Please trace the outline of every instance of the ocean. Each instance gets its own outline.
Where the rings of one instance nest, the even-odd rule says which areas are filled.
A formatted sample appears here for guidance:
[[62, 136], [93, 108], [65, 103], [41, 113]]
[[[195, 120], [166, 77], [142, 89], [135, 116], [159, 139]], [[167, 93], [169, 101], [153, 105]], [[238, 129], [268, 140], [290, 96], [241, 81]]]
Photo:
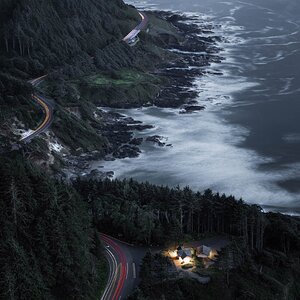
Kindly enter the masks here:
[[[142, 147], [142, 153], [139, 158], [118, 160], [104, 163], [104, 170], [114, 170], [117, 178], [132, 178], [163, 185], [182, 186], [188, 185], [195, 190], [203, 190], [209, 188], [216, 192], [231, 194], [250, 203], [258, 203], [266, 210], [280, 211], [285, 213], [300, 214], [300, 31], [300, 0], [248, 0], [242, 1], [188, 0], [184, 1], [148, 0], [144, 1], [125, 1], [142, 9], [178, 11], [195, 16], [202, 22], [214, 25], [214, 34], [226, 38], [218, 45], [222, 50], [220, 55], [226, 58], [221, 64], [211, 64], [205, 76], [195, 78], [196, 88], [200, 92], [197, 101], [207, 108], [203, 111], [191, 114], [179, 114], [179, 109], [168, 109], [153, 107], [117, 111], [156, 127], [137, 135], [141, 136], [158, 135], [165, 137], [172, 147], [159, 147], [146, 142]], [[215, 71], [222, 72], [223, 76], [215, 75]]]

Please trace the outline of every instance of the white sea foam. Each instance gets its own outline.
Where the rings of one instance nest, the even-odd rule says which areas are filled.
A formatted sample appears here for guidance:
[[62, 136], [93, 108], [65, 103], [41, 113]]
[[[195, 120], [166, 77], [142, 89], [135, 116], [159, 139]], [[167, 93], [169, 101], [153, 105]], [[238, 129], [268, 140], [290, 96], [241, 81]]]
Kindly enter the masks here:
[[[212, 64], [206, 70], [205, 76], [196, 79], [195, 83], [200, 91], [198, 102], [206, 107], [205, 111], [188, 115], [179, 115], [178, 110], [153, 107], [140, 109], [121, 110], [120, 112], [149, 124], [154, 124], [155, 128], [151, 132], [137, 133], [137, 136], [160, 135], [168, 138], [173, 147], [155, 147], [148, 143], [143, 145], [141, 155], [135, 159], [126, 159], [109, 162], [103, 162], [104, 170], [114, 170], [116, 177], [132, 177], [139, 180], [147, 180], [156, 184], [183, 185], [189, 185], [196, 190], [202, 190], [207, 188], [244, 198], [248, 202], [273, 205], [284, 206], [295, 201], [295, 195], [278, 186], [277, 182], [294, 178], [300, 171], [300, 166], [296, 164], [288, 165], [277, 171], [272, 170], [266, 171], [258, 167], [273, 161], [270, 157], [261, 156], [257, 152], [240, 147], [250, 133], [248, 129], [237, 125], [229, 124], [225, 118], [227, 112], [226, 107], [234, 107], [246, 105], [255, 105], [249, 101], [245, 102], [235, 97], [236, 93], [250, 88], [255, 93], [263, 95], [269, 92], [268, 88], [259, 86], [266, 79], [258, 77], [255, 81], [241, 75], [244, 68], [248, 70], [256, 68], [255, 64], [264, 64], [279, 60], [290, 54], [280, 50], [275, 52], [273, 56], [257, 50], [268, 45], [287, 45], [293, 43], [298, 46], [297, 41], [287, 43], [283, 33], [277, 34], [272, 26], [267, 26], [256, 32], [246, 32], [244, 27], [235, 25], [235, 15], [246, 5], [253, 5], [240, 1], [238, 6], [224, 0], [223, 5], [229, 5], [228, 15], [224, 15], [218, 20], [212, 13], [204, 14], [199, 14], [199, 24], [204, 22], [213, 26], [214, 35], [226, 37], [218, 46], [224, 50], [219, 54], [227, 59], [220, 64]], [[238, 52], [237, 48], [246, 47], [257, 42], [253, 56], [253, 61], [247, 62], [248, 57]], [[281, 137], [286, 143], [298, 143], [299, 137], [296, 133]], [[281, 93], [288, 93], [292, 84], [292, 78], [288, 78], [282, 82]], [[146, 1], [129, 1], [151, 9], [162, 8], [153, 3]], [[256, 7], [265, 11], [271, 19], [277, 17], [272, 10], [259, 6]], [[298, 24], [291, 22], [293, 29], [289, 36], [295, 36]], [[237, 57], [246, 62], [242, 65], [238, 62]], [[222, 72], [223, 76], [215, 75], [216, 72]], [[260, 38], [259, 34], [270, 35]], [[266, 101], [277, 101], [272, 98]], [[245, 39], [246, 34], [251, 38]], [[207, 32], [206, 36], [212, 35]], [[189, 15], [194, 17], [195, 13]]]
[[289, 133], [291, 134], [284, 135], [282, 138], [285, 142], [290, 143], [295, 143], [299, 144], [300, 142], [300, 134], [298, 133]]
[[21, 129], [17, 129], [15, 132], [17, 133], [15, 134], [21, 135], [21, 139], [25, 139], [26, 138], [32, 134], [34, 133], [34, 131], [30, 129], [28, 130]]
[[[142, 120], [148, 124], [156, 124], [156, 129], [150, 133], [169, 137], [168, 143], [172, 144], [174, 148], [157, 148], [146, 145], [142, 148], [143, 152], [139, 158], [119, 160], [104, 163], [104, 171], [114, 169], [116, 177], [131, 177], [141, 180], [148, 180], [156, 184], [185, 185], [190, 185], [193, 189], [200, 190], [211, 188], [222, 193], [232, 194], [238, 197], [242, 197], [250, 202], [263, 204], [284, 205], [283, 201], [292, 200], [292, 195], [277, 186], [275, 182], [294, 176], [300, 169], [297, 165], [294, 169], [288, 169], [277, 173], [257, 170], [254, 166], [271, 162], [271, 158], [265, 158], [258, 155], [253, 151], [237, 147], [248, 136], [248, 131], [244, 128], [228, 124], [224, 126], [225, 122], [222, 117], [211, 112], [180, 116], [173, 110], [153, 108], [122, 110], [121, 113], [126, 113], [130, 116]], [[139, 136], [148, 136], [144, 133]]]

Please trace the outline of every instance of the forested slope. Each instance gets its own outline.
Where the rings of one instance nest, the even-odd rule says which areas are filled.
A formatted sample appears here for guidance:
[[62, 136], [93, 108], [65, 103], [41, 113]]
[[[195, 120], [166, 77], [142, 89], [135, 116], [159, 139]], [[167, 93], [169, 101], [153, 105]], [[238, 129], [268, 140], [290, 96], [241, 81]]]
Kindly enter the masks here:
[[211, 282], [204, 285], [193, 279], [184, 278], [176, 272], [176, 276], [170, 272], [173, 263], [168, 263], [166, 257], [161, 259], [154, 254], [150, 254], [145, 258], [141, 274], [141, 283], [138, 290], [130, 299], [138, 300], [151, 299], [166, 299], [170, 300], [203, 299], [207, 300], [232, 299], [244, 300], [249, 299], [279, 300], [286, 299], [300, 299], [300, 266], [299, 262], [300, 250], [300, 222], [299, 218], [273, 213], [263, 213], [261, 208], [256, 205], [250, 205], [232, 196], [213, 194], [209, 189], [203, 193], [193, 191], [187, 187], [181, 189], [158, 186], [147, 183], [139, 183], [132, 180], [116, 181], [105, 180], [101, 182], [93, 181], [86, 182], [78, 180], [74, 185], [81, 196], [89, 202], [93, 212], [95, 222], [100, 229], [134, 243], [152, 245], [178, 245], [188, 238], [198, 240], [205, 235], [215, 236], [217, 240], [220, 235], [226, 236], [230, 243], [221, 253], [214, 268], [207, 270], [200, 270], [211, 277]]
[[208, 288], [207, 299], [218, 299], [218, 290], [226, 289], [226, 299], [231, 299], [234, 293], [252, 292], [252, 287], [260, 295], [278, 295], [279, 299], [286, 292], [290, 293], [290, 299], [296, 299], [299, 294], [300, 219], [273, 213], [264, 214], [258, 206], [247, 204], [230, 196], [215, 194], [208, 190], [204, 193], [194, 192], [187, 188], [171, 188], [136, 182], [132, 180], [77, 181], [70, 185], [50, 178], [42, 170], [25, 161], [20, 155], [0, 160], [0, 203], [2, 208], [0, 214], [0, 299], [94, 299], [104, 285], [106, 275], [102, 249], [99, 240], [99, 231], [117, 236], [127, 241], [139, 244], [164, 246], [169, 243], [180, 242], [187, 238], [200, 239], [204, 234], [217, 235], [226, 235], [232, 242], [233, 247], [220, 266], [218, 276], [208, 287], [192, 282], [181, 282], [175, 293], [174, 280], [169, 282], [167, 277], [163, 286], [157, 282], [156, 273], [144, 272], [142, 284], [143, 293], [134, 299], [159, 299], [164, 293], [167, 299], [187, 299], [184, 291], [188, 291], [188, 298], [196, 298]]
[[60, 182], [53, 180], [29, 163], [24, 163], [20, 157], [14, 157], [10, 159], [0, 159], [0, 203], [1, 207], [0, 218], [0, 299], [93, 299], [101, 292], [101, 286], [105, 285], [106, 275], [98, 235], [94, 232], [86, 203], [81, 198], [72, 188]]
[[42, 72], [46, 73], [54, 68], [76, 66], [91, 68], [97, 52], [113, 42], [118, 41], [133, 28], [134, 24], [139, 20], [137, 12], [119, 0], [108, 1], [100, 0], [68, 0], [64, 1], [54, 0], [49, 1], [23, 0], [21, 1], [7, 1], [1, 2], [1, 17], [2, 23], [0, 34], [1, 41], [0, 48], [2, 57], [1, 66], [17, 76], [38, 75]]
[[237, 199], [233, 196], [220, 195], [219, 193], [214, 194], [211, 190], [207, 190], [203, 193], [192, 191], [188, 186], [182, 189], [153, 185], [149, 183], [139, 183], [133, 180], [110, 180], [98, 181], [94, 180], [84, 181], [79, 179], [73, 184], [79, 194], [89, 202], [95, 210], [96, 222], [100, 228], [107, 228], [107, 232], [111, 234], [122, 234], [126, 240], [139, 243], [152, 244], [164, 244], [169, 241], [181, 241], [186, 234], [196, 237], [204, 233], [222, 233], [242, 238], [244, 245], [251, 251], [261, 252], [266, 247], [270, 247], [288, 254], [298, 255], [300, 248], [300, 220], [289, 216], [270, 213], [266, 214], [262, 212], [262, 208], [257, 205], [249, 205], [241, 199]]
[[[68, 103], [68, 98], [73, 97], [69, 86], [62, 82], [67, 78], [78, 78], [99, 70], [111, 69], [117, 66], [130, 65], [134, 55], [129, 51], [129, 47], [120, 41], [137, 23], [140, 19], [136, 10], [126, 5], [120, 0], [107, 1], [103, 0], [67, 0], [63, 1], [57, 0], [23, 0], [19, 1], [5, 0], [0, 3], [0, 111], [0, 133], [4, 136], [9, 136], [12, 123], [25, 124], [25, 128], [35, 127], [42, 114], [32, 104], [30, 100], [33, 89], [27, 80], [49, 73], [49, 81], [53, 80], [57, 97], [61, 104]], [[83, 127], [87, 127], [86, 123]]]

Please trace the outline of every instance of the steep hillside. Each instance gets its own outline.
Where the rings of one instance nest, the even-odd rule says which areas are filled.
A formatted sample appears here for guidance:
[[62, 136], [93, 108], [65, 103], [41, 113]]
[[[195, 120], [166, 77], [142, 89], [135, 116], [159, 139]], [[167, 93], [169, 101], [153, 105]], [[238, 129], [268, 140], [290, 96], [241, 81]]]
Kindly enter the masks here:
[[13, 156], [9, 159], [0, 159], [0, 201], [1, 205], [0, 222], [1, 229], [0, 238], [0, 299], [96, 299], [105, 284], [106, 270], [105, 263], [101, 253], [100, 244], [97, 233], [92, 229], [92, 223], [86, 204], [74, 190], [73, 188], [50, 178], [40, 169], [35, 168], [32, 164], [24, 162], [23, 158], [19, 156]]
[[[139, 34], [139, 41], [132, 47], [122, 40], [141, 20], [137, 10], [121, 1], [87, 0], [45, 1], [32, 0], [10, 1], [1, 1], [0, 57], [0, 153], [11, 149], [29, 129], [36, 129], [43, 120], [43, 114], [39, 107], [33, 103], [31, 96], [33, 92], [48, 98], [54, 108], [53, 122], [49, 131], [38, 136], [28, 145], [21, 143], [20, 148], [32, 159], [59, 172], [64, 168], [64, 175], [85, 173], [88, 159], [136, 157], [141, 152], [133, 135], [133, 130], [143, 130], [152, 125], [140, 125], [140, 120], [131, 120], [123, 116], [108, 113], [98, 107], [108, 107], [127, 108], [154, 105], [166, 107], [178, 107], [185, 105], [198, 110], [203, 108], [190, 105], [199, 93], [193, 89], [195, 76], [202, 76], [202, 68], [212, 62], [220, 62], [215, 45], [217, 37], [201, 37], [202, 32], [207, 32], [206, 25], [193, 24], [193, 20], [185, 16], [168, 12], [147, 12], [148, 27]], [[39, 86], [32, 87], [28, 80], [47, 74], [46, 78]], [[213, 55], [198, 56], [202, 51]], [[190, 69], [189, 64], [200, 68]], [[52, 149], [64, 149], [56, 152]]]
[[54, 0], [50, 1], [24, 0], [20, 1], [8, 1], [1, 3], [7, 8], [1, 10], [5, 17], [1, 15], [2, 23], [0, 34], [1, 40], [0, 50], [2, 55], [1, 66], [11, 71], [15, 69], [14, 74], [18, 76], [29, 74], [33, 76], [62, 67], [77, 65], [86, 69], [92, 66], [97, 51], [120, 39], [133, 28], [134, 24], [139, 20], [137, 12], [119, 0], [108, 1], [100, 0], [68, 0], [64, 1]]
[[[64, 1], [54, 0], [50, 1], [26, 0], [19, 1], [5, 0], [0, 3], [0, 41], [0, 97], [1, 113], [0, 117], [1, 135], [7, 136], [13, 122], [20, 127], [24, 122], [25, 128], [33, 127], [37, 123], [41, 116], [29, 100], [33, 89], [27, 80], [45, 74], [57, 74], [59, 81], [55, 77], [58, 87], [62, 79], [58, 76], [77, 77], [85, 75], [105, 66], [110, 67], [109, 61], [125, 60], [125, 64], [129, 64], [126, 60], [128, 53], [123, 54], [127, 46], [120, 42], [123, 36], [131, 30], [140, 19], [136, 10], [126, 5], [120, 0], [107, 1], [101, 0], [68, 0]], [[61, 98], [66, 94], [62, 89]]]

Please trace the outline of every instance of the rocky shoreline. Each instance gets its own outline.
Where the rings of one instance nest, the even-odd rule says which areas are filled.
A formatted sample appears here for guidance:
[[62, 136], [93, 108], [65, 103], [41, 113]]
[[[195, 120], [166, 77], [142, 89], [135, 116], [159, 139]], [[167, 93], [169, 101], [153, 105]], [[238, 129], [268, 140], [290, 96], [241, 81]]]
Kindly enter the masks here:
[[[165, 35], [161, 36], [157, 43], [163, 46], [164, 49], [175, 55], [169, 61], [161, 63], [159, 67], [151, 71], [152, 74], [167, 77], [168, 81], [161, 89], [160, 93], [156, 96], [151, 105], [170, 108], [179, 109], [179, 113], [183, 114], [199, 112], [205, 109], [205, 106], [199, 104], [196, 99], [201, 91], [195, 89], [195, 78], [205, 75], [205, 67], [213, 63], [219, 63], [224, 59], [217, 54], [221, 51], [216, 44], [223, 39], [214, 35], [212, 26], [204, 23], [200, 25], [194, 23], [200, 19], [194, 17], [190, 17], [169, 12], [159, 11], [152, 11], [148, 13], [172, 24], [181, 36], [184, 36], [184, 41], [180, 42]], [[153, 143], [160, 147], [171, 147], [172, 145], [167, 143], [167, 138], [159, 136], [149, 136], [144, 138], [136, 137], [134, 133], [153, 128], [152, 124], [145, 124], [141, 121], [126, 116], [115, 112], [113, 108], [99, 108], [99, 114], [103, 120], [103, 127], [101, 131], [102, 136], [106, 137], [109, 142], [109, 148], [104, 159], [100, 157], [99, 153], [95, 153], [78, 157], [68, 157], [69, 163], [68, 173], [72, 173], [71, 178], [82, 177], [87, 179], [111, 177], [115, 174], [112, 172], [103, 172], [98, 169], [91, 170], [88, 166], [91, 161], [110, 160], [138, 157], [141, 153], [140, 146], [144, 143]]]
[[[203, 23], [203, 27], [193, 23], [199, 21], [198, 18], [188, 17], [184, 15], [175, 14], [171, 12], [163, 12], [159, 11], [154, 13], [157, 17], [162, 18], [172, 24], [185, 39], [183, 43], [173, 42], [166, 45], [166, 49], [179, 57], [176, 60], [162, 64], [160, 68], [155, 71], [155, 74], [163, 75], [170, 79], [170, 83], [163, 87], [161, 92], [155, 100], [154, 104], [159, 107], [165, 107], [176, 108], [180, 107], [188, 112], [197, 111], [199, 110], [195, 100], [198, 96], [200, 91], [195, 90], [195, 78], [205, 75], [205, 67], [213, 63], [220, 63], [224, 59], [217, 54], [221, 51], [216, 44], [222, 39], [213, 35], [213, 28], [209, 25]], [[212, 36], [205, 36], [212, 33]]]

